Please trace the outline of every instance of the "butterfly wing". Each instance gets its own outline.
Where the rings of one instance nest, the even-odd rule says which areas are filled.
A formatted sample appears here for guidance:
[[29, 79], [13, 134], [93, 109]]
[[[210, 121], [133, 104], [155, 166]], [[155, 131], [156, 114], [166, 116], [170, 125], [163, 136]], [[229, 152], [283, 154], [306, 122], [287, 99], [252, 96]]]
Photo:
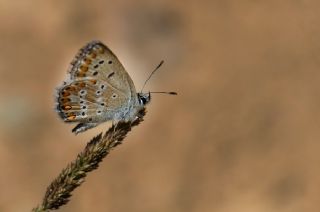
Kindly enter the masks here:
[[107, 46], [97, 40], [89, 43], [79, 51], [77, 55], [71, 63], [71, 66], [68, 71], [68, 77], [64, 85], [58, 88], [57, 107], [58, 113], [63, 120], [67, 122], [79, 122], [83, 123], [90, 122], [101, 122], [117, 118], [118, 115], [121, 120], [121, 113], [130, 105], [134, 105], [138, 101], [135, 88], [132, 80], [118, 59]]

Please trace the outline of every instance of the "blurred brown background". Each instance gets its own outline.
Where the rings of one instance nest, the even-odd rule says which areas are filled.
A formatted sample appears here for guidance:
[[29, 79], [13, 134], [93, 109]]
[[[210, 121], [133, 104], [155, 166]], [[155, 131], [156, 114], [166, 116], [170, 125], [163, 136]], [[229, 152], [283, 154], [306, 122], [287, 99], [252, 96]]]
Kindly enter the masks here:
[[97, 170], [90, 174], [84, 184], [74, 192], [70, 203], [59, 210], [68, 212], [75, 211], [145, 211], [260, 212], [279, 211], [283, 212], [320, 211], [320, 140], [320, 90], [320, 27], [319, 1], [286, 0], [282, 1], [242, 1], [232, 0], [174, 1], [170, 0], [154, 1], [105, 1], [101, 0], [89, 1], [80, 0], [62, 1], [18, 1], [0, 0], [0, 178], [0, 211], [28, 211], [41, 202], [48, 184], [82, 150], [89, 139], [110, 125], [106, 124], [75, 137], [70, 131], [74, 126], [63, 123], [54, 111], [54, 90], [62, 81], [71, 60], [80, 47], [92, 39], [102, 40], [117, 54], [139, 89], [148, 75], [163, 58], [166, 63], [147, 85], [147, 90], [160, 91], [173, 90], [178, 92], [179, 96], [154, 95], [144, 122], [133, 130], [122, 145], [110, 154]]

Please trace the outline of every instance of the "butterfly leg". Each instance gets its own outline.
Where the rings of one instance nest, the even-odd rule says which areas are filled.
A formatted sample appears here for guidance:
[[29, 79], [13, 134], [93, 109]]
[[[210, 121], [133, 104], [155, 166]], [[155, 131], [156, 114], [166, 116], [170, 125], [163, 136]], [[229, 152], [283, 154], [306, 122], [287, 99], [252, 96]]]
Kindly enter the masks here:
[[72, 128], [72, 132], [76, 134], [80, 133], [92, 128], [96, 127], [99, 123], [79, 123], [73, 130]]
[[119, 121], [112, 120], [113, 133], [115, 133], [115, 130], [117, 126], [118, 122]]

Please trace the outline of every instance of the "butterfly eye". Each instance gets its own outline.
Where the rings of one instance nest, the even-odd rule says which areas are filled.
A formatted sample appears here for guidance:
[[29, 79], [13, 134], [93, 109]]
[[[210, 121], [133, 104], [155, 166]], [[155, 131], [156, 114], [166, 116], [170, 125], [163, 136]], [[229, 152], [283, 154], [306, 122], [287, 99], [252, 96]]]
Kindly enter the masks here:
[[143, 103], [144, 106], [146, 103], [146, 98], [142, 97], [144, 98], [141, 98], [141, 99]]

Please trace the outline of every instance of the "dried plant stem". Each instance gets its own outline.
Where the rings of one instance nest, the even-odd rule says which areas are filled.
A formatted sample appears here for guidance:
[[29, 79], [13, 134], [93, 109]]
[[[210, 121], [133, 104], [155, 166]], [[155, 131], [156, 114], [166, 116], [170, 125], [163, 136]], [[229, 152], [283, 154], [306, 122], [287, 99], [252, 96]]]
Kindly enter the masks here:
[[42, 203], [41, 205], [31, 211], [40, 212], [52, 210], [57, 209], [63, 205], [67, 204], [70, 200], [71, 194], [72, 191], [83, 183], [88, 172], [98, 168], [99, 164], [103, 159], [113, 148], [122, 143], [123, 140], [132, 127], [138, 125], [142, 121], [145, 114], [145, 109], [143, 109], [139, 112], [138, 117], [135, 121], [131, 122], [119, 122], [118, 124], [114, 125], [102, 136], [102, 133], [93, 138], [86, 146], [84, 150], [80, 153], [74, 161], [70, 163], [48, 187]]

